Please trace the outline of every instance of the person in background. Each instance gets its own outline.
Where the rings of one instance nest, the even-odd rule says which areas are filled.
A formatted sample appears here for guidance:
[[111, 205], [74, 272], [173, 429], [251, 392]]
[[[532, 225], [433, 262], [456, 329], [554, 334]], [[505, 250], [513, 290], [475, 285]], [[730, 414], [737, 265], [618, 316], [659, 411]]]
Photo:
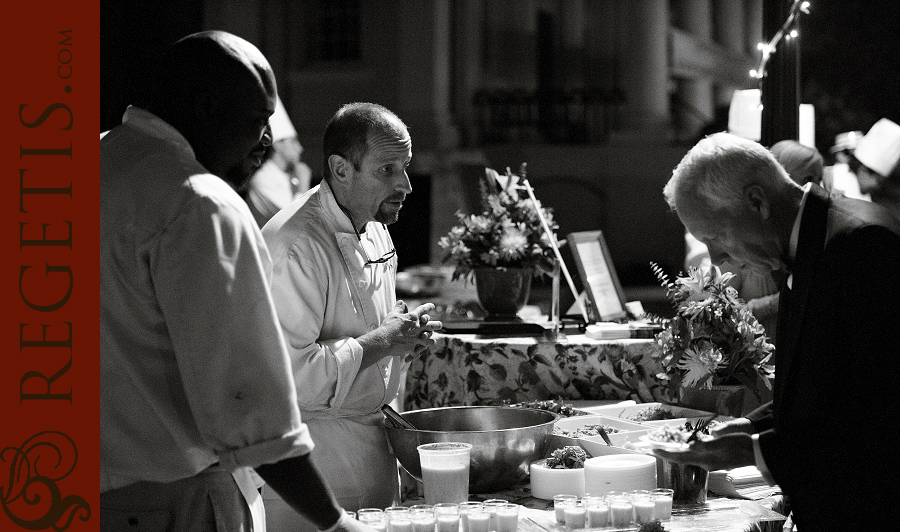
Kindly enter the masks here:
[[874, 124], [854, 149], [849, 164], [850, 168], [857, 176], [861, 192], [871, 195], [872, 201], [886, 207], [900, 219], [900, 168], [900, 125], [888, 119], [884, 118]]
[[251, 477], [251, 467], [297, 511], [323, 530], [373, 532], [343, 512], [311, 459], [313, 441], [297, 407], [295, 383], [267, 281], [271, 265], [261, 233], [235, 187], [221, 178], [249, 160], [258, 165], [271, 140], [267, 122], [275, 107], [276, 82], [266, 58], [250, 43], [227, 32], [209, 31], [189, 35], [168, 48], [143, 100], [126, 110], [122, 123], [105, 134], [100, 144], [100, 530], [207, 531], [265, 530], [264, 507]]
[[298, 138], [297, 133], [280, 98], [277, 98], [275, 111], [270, 118], [270, 125], [272, 133], [272, 145], [267, 152], [263, 163], [250, 177], [242, 193], [261, 229], [272, 216], [310, 188], [311, 178], [311, 169], [302, 159], [303, 148]]
[[777, 142], [771, 146], [770, 151], [784, 168], [795, 182], [802, 186], [810, 182], [821, 185], [824, 171], [824, 159], [818, 150], [791, 139]]
[[[723, 424], [679, 452], [653, 451], [660, 458], [716, 470], [756, 465], [770, 484], [777, 484], [789, 499], [798, 531], [893, 529], [896, 519], [890, 512], [859, 512], [896, 488], [895, 471], [900, 470], [900, 425], [887, 420], [897, 420], [896, 375], [891, 371], [900, 355], [900, 345], [896, 341], [900, 312], [900, 278], [895, 271], [900, 259], [900, 222], [880, 205], [835, 195], [810, 182], [802, 187], [792, 180], [770, 152], [756, 142], [722, 132], [698, 142], [680, 162], [663, 191], [665, 199], [688, 230], [709, 248], [713, 263], [727, 261], [763, 272], [785, 270], [779, 313], [779, 331], [775, 354], [774, 400], [744, 417]], [[872, 427], [872, 436], [848, 434], [842, 423], [851, 421], [852, 427]]]
[[[412, 156], [412, 143], [405, 124], [390, 110], [373, 103], [353, 103], [342, 106], [326, 125], [323, 141], [325, 180], [274, 216], [262, 229], [273, 259], [272, 293], [296, 378], [299, 407], [316, 444], [313, 454], [340, 502], [347, 509], [366, 507], [384, 508], [399, 501], [398, 464], [389, 447], [383, 426], [381, 408], [395, 398], [411, 359], [435, 343], [430, 334], [442, 325], [428, 316], [435, 306], [429, 302], [411, 310], [395, 296], [396, 251], [386, 226], [397, 221], [403, 202], [412, 189], [406, 172]], [[280, 505], [266, 494], [268, 511]], [[270, 525], [280, 519], [274, 513]]]
[[850, 170], [849, 164], [852, 153], [859, 141], [863, 136], [862, 131], [851, 131], [838, 134], [835, 138], [835, 144], [829, 149], [833, 159], [833, 164], [824, 168], [822, 186], [828, 191], [842, 194], [847, 197], [871, 201], [870, 195], [861, 193], [859, 182], [856, 175]]

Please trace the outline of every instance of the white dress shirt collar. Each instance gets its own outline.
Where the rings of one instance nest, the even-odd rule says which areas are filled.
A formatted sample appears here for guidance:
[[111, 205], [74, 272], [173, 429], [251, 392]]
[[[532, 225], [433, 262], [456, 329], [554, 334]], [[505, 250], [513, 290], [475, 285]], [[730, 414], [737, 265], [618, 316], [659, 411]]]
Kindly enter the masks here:
[[[795, 260], [797, 251], [801, 221], [808, 195], [811, 188], [811, 183], [807, 183], [803, 187], [804, 192], [800, 204], [799, 209], [794, 222], [789, 243], [789, 258], [792, 264]], [[792, 288], [792, 274], [790, 274], [787, 280], [787, 284], [789, 288]]]

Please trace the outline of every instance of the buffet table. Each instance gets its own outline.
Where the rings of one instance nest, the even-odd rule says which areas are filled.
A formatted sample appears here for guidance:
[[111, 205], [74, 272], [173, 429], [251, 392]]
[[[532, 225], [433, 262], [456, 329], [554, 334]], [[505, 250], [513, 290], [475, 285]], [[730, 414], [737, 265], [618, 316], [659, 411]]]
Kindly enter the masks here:
[[549, 341], [542, 337], [489, 337], [472, 334], [437, 334], [433, 336], [435, 344], [428, 353], [414, 360], [407, 374], [404, 399], [404, 410], [449, 406], [477, 406], [561, 398], [570, 400], [587, 399], [630, 399], [639, 402], [665, 402], [665, 390], [652, 377], [663, 369], [652, 356], [660, 347], [651, 339], [594, 340], [584, 335], [569, 334], [565, 341]]

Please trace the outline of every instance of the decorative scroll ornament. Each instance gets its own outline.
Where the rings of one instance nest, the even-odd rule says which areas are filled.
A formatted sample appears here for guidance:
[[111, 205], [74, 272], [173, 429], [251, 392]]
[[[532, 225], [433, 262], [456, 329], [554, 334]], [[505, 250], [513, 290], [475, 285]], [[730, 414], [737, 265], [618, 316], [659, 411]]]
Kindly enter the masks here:
[[0, 487], [0, 504], [6, 514], [18, 527], [28, 530], [44, 530], [50, 528], [59, 531], [68, 529], [76, 515], [83, 523], [91, 518], [91, 508], [85, 499], [76, 495], [63, 496], [57, 482], [71, 474], [77, 463], [78, 454], [74, 441], [64, 433], [56, 431], [44, 431], [31, 436], [19, 447], [5, 447], [0, 452], [0, 461], [9, 465], [8, 485]]

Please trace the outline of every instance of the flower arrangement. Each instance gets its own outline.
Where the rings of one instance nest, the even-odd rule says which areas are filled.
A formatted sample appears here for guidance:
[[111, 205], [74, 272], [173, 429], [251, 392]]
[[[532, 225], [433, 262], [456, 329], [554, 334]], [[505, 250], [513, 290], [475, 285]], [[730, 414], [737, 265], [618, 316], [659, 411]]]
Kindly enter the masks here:
[[[532, 202], [522, 186], [517, 183], [522, 179], [506, 168], [506, 176], [501, 176], [494, 169], [486, 168], [486, 182], [482, 182], [483, 213], [466, 215], [461, 212], [455, 213], [459, 221], [437, 244], [448, 252], [442, 261], [455, 263], [452, 279], [464, 278], [468, 282], [474, 269], [479, 267], [534, 268], [534, 276], [552, 273], [555, 256], [552, 245], [542, 225], [538, 209], [554, 235], [558, 227], [552, 216], [552, 210], [541, 207], [539, 202]], [[525, 175], [525, 162], [520, 172]]]
[[774, 346], [768, 342], [764, 329], [739, 297], [736, 290], [727, 284], [734, 275], [729, 272], [722, 272], [716, 265], [709, 268], [691, 268], [688, 275], [671, 282], [658, 265], [651, 264], [655, 274], [667, 291], [667, 295], [677, 307], [676, 314], [671, 320], [663, 320], [664, 329], [655, 337], [661, 348], [660, 359], [665, 371], [656, 377], [669, 384], [670, 392], [681, 386], [703, 388], [724, 384], [742, 384], [760, 397], [760, 383], [771, 388], [769, 377], [775, 369], [767, 364], [774, 351]]

